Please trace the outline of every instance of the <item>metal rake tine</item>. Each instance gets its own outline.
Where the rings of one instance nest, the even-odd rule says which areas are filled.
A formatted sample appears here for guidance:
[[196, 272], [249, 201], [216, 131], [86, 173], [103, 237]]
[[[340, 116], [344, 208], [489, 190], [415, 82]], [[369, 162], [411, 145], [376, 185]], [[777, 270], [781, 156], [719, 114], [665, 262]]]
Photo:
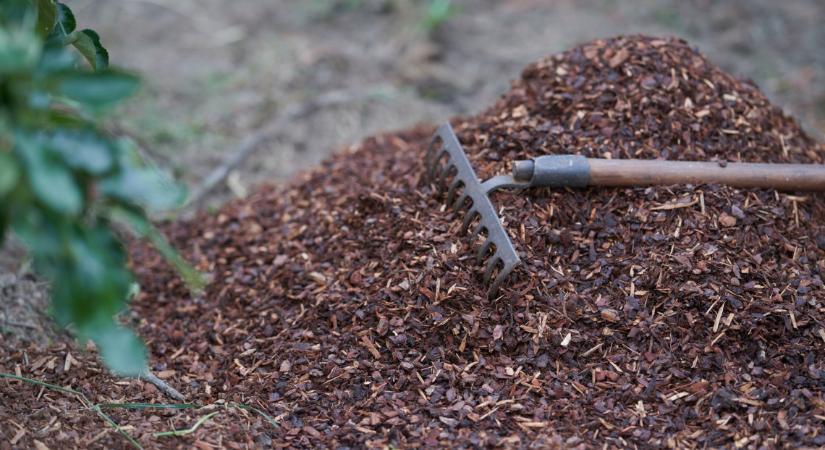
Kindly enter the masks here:
[[444, 150], [440, 148], [436, 148], [433, 152], [431, 157], [427, 161], [427, 178], [432, 181], [435, 170], [438, 165], [439, 156]]
[[482, 215], [479, 211], [473, 207], [472, 206], [468, 212], [465, 215], [463, 222], [462, 221], [461, 234], [465, 233], [468, 229], [470, 224], [476, 215]]
[[486, 229], [486, 226], [481, 222], [479, 222], [475, 228], [474, 228], [470, 234], [470, 238], [471, 240], [475, 239], [475, 237], [479, 235], [479, 234], [482, 230]]
[[426, 151], [424, 161], [425, 159], [425, 164], [428, 173], [434, 157], [435, 152], [436, 154], [437, 148], [436, 143], [439, 139], [436, 135], [431, 141]]
[[502, 284], [508, 277], [518, 263], [505, 264], [494, 280], [491, 284], [488, 291], [488, 298], [494, 298]]
[[430, 178], [431, 169], [433, 162], [435, 159], [435, 150], [428, 150], [428, 151], [425, 157], [425, 173], [428, 179], [429, 178]]
[[469, 198], [468, 194], [464, 193], [459, 198], [454, 201], [450, 208], [454, 211], [458, 211], [465, 203], [467, 199], [468, 198]]
[[440, 151], [436, 151], [435, 156], [431, 162], [430, 160], [429, 174], [428, 174], [431, 180], [435, 177], [435, 171], [438, 170], [439, 163], [444, 156], [450, 154], [446, 148], [442, 147]]
[[441, 171], [439, 175], [438, 182], [439, 187], [444, 187], [446, 179], [449, 173], [454, 169], [455, 169], [457, 173], [457, 169], [449, 160], [448, 162]]
[[443, 137], [437, 132], [432, 138], [427, 148], [426, 155], [428, 159], [433, 157], [435, 152], [436, 154], [439, 149], [445, 148], [446, 144]]
[[489, 261], [486, 267], [485, 273], [483, 278], [485, 283], [489, 283], [491, 277], [494, 270], [498, 264], [502, 259], [498, 255], [494, 255]]
[[448, 190], [447, 201], [447, 205], [452, 205], [454, 201], [456, 192], [458, 188], [464, 182], [460, 178], [456, 177], [450, 184]]
[[490, 248], [494, 243], [492, 238], [487, 238], [483, 244], [480, 247], [477, 253], [476, 259], [476, 263], [479, 264], [484, 260], [484, 256], [486, 255]]

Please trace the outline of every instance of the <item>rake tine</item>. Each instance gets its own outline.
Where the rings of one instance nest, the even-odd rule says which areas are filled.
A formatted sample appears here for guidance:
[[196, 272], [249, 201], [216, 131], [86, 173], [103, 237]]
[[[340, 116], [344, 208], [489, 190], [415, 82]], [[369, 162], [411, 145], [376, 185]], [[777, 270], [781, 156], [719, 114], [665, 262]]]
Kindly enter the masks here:
[[461, 209], [461, 208], [466, 202], [467, 198], [469, 198], [468, 194], [463, 194], [451, 205], [451, 209], [456, 212]]
[[494, 243], [492, 238], [488, 238], [480, 247], [477, 253], [476, 259], [476, 263], [479, 264], [484, 260], [484, 256], [486, 255], [490, 248]]
[[457, 176], [450, 184], [448, 191], [447, 202], [448, 205], [452, 205], [455, 199], [455, 195], [458, 187], [464, 182]]
[[505, 265], [491, 284], [488, 293], [488, 298], [494, 298], [502, 284], [508, 277], [518, 263], [505, 264]]
[[497, 255], [496, 255], [490, 259], [486, 267], [485, 273], [483, 278], [485, 283], [489, 283], [493, 272], [496, 267], [501, 260], [501, 258]]
[[438, 137], [434, 137], [430, 143], [425, 154], [425, 164], [428, 172], [434, 158], [434, 156], [437, 150], [436, 142], [438, 142]]
[[447, 150], [443, 146], [440, 150], [435, 152], [435, 156], [430, 162], [428, 169], [428, 175], [431, 180], [435, 177], [436, 171], [438, 169], [440, 160], [442, 159], [445, 154], [449, 154]]
[[482, 223], [480, 222], [474, 229], [471, 233], [470, 236], [471, 240], [474, 240], [479, 234], [482, 230], [486, 229], [486, 226]]
[[441, 171], [439, 175], [438, 184], [439, 187], [443, 187], [445, 184], [446, 179], [449, 173], [454, 169], [458, 170], [455, 167], [452, 163], [448, 161], [448, 162], [445, 166]]
[[462, 234], [466, 233], [468, 229], [471, 222], [472, 222], [476, 215], [480, 216], [480, 212], [475, 208], [471, 208], [465, 215], [460, 231]]

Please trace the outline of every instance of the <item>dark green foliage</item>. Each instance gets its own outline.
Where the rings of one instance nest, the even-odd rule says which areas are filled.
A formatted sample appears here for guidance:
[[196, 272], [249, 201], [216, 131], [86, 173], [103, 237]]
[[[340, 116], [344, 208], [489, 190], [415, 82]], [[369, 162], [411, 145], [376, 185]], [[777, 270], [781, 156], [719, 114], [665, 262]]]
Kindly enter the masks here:
[[193, 287], [198, 287], [201, 279], [150, 224], [146, 212], [177, 207], [184, 199], [183, 190], [157, 169], [145, 166], [129, 141], [112, 137], [100, 129], [97, 122], [138, 89], [139, 79], [130, 73], [108, 68], [108, 55], [97, 34], [90, 30], [76, 31], [76, 20], [68, 6], [52, 0], [3, 0], [0, 4], [0, 244], [9, 228], [27, 246], [37, 271], [52, 282], [52, 314], [61, 325], [71, 325], [81, 338], [95, 340], [110, 368], [119, 373], [136, 375], [145, 365], [145, 350], [135, 334], [117, 324], [116, 315], [123, 310], [135, 284], [127, 265], [126, 251], [113, 229], [117, 225], [151, 241]]

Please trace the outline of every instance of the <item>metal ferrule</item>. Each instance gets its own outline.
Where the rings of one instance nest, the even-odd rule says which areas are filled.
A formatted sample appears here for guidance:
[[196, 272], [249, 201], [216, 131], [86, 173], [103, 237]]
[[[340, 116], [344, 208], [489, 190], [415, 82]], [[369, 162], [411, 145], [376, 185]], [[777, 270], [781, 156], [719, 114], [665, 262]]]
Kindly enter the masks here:
[[590, 177], [590, 167], [586, 157], [579, 155], [547, 155], [528, 160], [515, 161], [513, 168], [513, 176], [516, 180], [528, 182], [531, 187], [587, 187]]

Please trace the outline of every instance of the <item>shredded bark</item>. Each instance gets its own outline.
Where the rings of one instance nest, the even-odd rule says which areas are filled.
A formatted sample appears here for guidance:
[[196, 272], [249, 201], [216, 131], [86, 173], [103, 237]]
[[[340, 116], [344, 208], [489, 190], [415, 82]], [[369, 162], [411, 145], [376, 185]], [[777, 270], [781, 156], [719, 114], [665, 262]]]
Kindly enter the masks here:
[[[151, 349], [155, 373], [165, 372], [188, 399], [205, 405], [220, 401], [252, 405], [273, 417], [277, 428], [260, 415], [219, 414], [190, 435], [171, 441], [152, 438], [145, 418], [134, 412], [119, 414], [136, 426], [135, 435], [157, 446], [194, 445], [201, 441], [238, 448], [247, 443], [285, 447], [659, 447], [663, 448], [825, 446], [825, 342], [823, 268], [825, 204], [820, 194], [787, 194], [764, 189], [745, 190], [713, 185], [645, 188], [543, 189], [495, 194], [493, 200], [524, 262], [498, 299], [488, 301], [472, 243], [459, 238], [459, 221], [441, 210], [441, 200], [423, 177], [423, 153], [433, 128], [422, 128], [370, 138], [283, 187], [264, 187], [245, 200], [229, 204], [218, 213], [168, 227], [175, 244], [214, 280], [203, 295], [193, 298], [159, 256], [138, 244], [133, 250], [134, 267], [141, 277], [142, 293], [132, 307]], [[722, 72], [681, 40], [633, 36], [591, 42], [528, 66], [509, 92], [485, 113], [452, 122], [480, 177], [507, 171], [509, 161], [550, 153], [579, 153], [590, 157], [821, 163], [825, 151], [753, 85]], [[36, 351], [5, 348], [0, 369], [31, 374], [99, 396], [162, 399], [161, 395], [100, 382], [106, 375], [85, 370], [83, 378], [55, 369], [31, 368]], [[37, 389], [1, 380], [6, 413], [35, 430], [32, 409], [53, 416]], [[90, 438], [101, 429], [88, 426], [74, 430], [75, 443]], [[117, 445], [118, 434], [111, 433], [97, 441]], [[183, 412], [183, 423], [189, 428], [198, 415]]]

